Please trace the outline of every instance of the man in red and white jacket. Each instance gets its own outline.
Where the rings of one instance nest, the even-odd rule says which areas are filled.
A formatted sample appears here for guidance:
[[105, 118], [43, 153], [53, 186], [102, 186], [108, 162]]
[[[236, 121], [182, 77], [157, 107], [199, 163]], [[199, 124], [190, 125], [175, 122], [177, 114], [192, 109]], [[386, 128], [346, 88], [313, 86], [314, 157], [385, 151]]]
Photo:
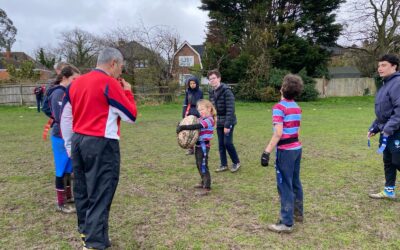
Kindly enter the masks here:
[[81, 76], [71, 83], [67, 89], [63, 104], [63, 108], [61, 116], [61, 130], [68, 153], [71, 157], [75, 179], [74, 194], [78, 220], [78, 229], [84, 242], [84, 248], [104, 249], [110, 246], [108, 234], [108, 222], [109, 212], [119, 179], [120, 163], [119, 139], [120, 135], [120, 120], [131, 123], [135, 122], [137, 113], [136, 106], [130, 84], [124, 80], [119, 78], [122, 72], [123, 64], [123, 55], [115, 48], [105, 48], [99, 54], [96, 68], [90, 72]]

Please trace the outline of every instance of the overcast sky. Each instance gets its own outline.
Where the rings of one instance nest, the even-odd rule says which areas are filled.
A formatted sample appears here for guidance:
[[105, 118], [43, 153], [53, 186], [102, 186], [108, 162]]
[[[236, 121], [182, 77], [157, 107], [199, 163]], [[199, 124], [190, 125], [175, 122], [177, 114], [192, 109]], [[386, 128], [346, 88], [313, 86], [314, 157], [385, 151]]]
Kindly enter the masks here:
[[186, 40], [192, 44], [200, 44], [204, 42], [205, 37], [206, 23], [208, 20], [207, 12], [197, 9], [201, 5], [200, 0], [79, 0], [0, 0], [0, 6], [7, 14], [9, 18], [13, 21], [17, 31], [16, 41], [12, 48], [13, 51], [22, 51], [32, 55], [34, 51], [40, 46], [44, 47], [51, 46], [55, 47], [58, 41], [60, 31], [66, 31], [71, 30], [77, 27], [95, 34], [101, 35], [116, 27], [139, 26], [141, 20], [147, 28], [157, 25], [167, 25], [175, 29], [179, 34], [182, 41]]

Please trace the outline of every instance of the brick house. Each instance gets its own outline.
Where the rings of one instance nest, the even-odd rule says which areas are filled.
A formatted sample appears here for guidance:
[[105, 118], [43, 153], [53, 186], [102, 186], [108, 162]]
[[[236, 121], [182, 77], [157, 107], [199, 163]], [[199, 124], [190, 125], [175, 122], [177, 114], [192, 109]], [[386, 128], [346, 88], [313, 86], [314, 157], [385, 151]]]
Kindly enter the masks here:
[[179, 48], [177, 48], [173, 56], [173, 61], [171, 67], [171, 73], [175, 81], [179, 82], [180, 85], [184, 85], [186, 79], [195, 73], [200, 74], [203, 69], [202, 61], [202, 57], [204, 50], [204, 45], [191, 45], [186, 41], [181, 44]]
[[25, 53], [23, 52], [12, 52], [9, 51], [5, 52], [1, 52], [0, 55], [0, 80], [9, 80], [10, 78], [9, 74], [7, 70], [6, 64], [11, 64], [18, 68], [20, 67], [23, 61], [31, 61], [34, 63], [35, 67], [34, 71], [39, 71], [40, 73], [40, 80], [48, 80], [52, 75], [53, 74], [51, 70], [49, 70], [44, 66], [35, 60]]

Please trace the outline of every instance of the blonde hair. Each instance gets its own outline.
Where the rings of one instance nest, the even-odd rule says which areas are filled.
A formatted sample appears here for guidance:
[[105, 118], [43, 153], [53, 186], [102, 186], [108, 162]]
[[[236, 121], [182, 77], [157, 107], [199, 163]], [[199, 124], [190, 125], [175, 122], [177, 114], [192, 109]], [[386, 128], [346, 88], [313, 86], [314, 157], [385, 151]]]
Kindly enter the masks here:
[[213, 118], [215, 123], [217, 122], [217, 114], [216, 110], [214, 106], [210, 101], [205, 99], [202, 99], [198, 101], [196, 107], [197, 105], [197, 109], [199, 106], [203, 106], [208, 109], [211, 109], [211, 114]]

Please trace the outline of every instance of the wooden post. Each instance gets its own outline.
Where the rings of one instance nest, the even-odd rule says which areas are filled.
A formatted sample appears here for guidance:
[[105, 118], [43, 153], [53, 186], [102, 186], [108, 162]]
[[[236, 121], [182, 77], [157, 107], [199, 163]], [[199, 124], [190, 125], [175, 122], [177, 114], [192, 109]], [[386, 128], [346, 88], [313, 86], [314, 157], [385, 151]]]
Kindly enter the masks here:
[[23, 105], [23, 101], [22, 88], [22, 84], [20, 84], [20, 89], [19, 87], [20, 91], [20, 105], [22, 106]]

